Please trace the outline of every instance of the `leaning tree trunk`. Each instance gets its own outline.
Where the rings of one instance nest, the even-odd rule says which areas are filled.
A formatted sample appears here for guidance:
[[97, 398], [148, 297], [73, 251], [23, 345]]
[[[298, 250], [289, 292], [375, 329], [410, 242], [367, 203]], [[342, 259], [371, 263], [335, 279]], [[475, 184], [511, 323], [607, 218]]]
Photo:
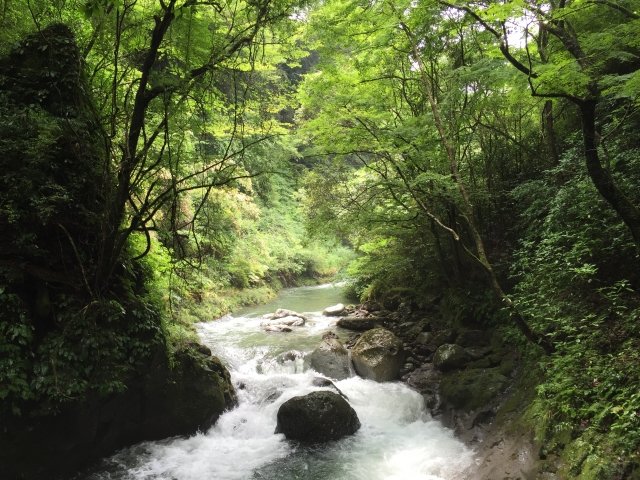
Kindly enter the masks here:
[[460, 210], [468, 226], [476, 252], [476, 255], [464, 245], [460, 236], [456, 235], [456, 240], [484, 270], [488, 276], [491, 289], [502, 305], [506, 307], [511, 319], [523, 335], [531, 342], [538, 345], [548, 354], [554, 353], [555, 348], [548, 338], [534, 331], [508, 295], [503, 290], [497, 275], [486, 253], [486, 248], [475, 219], [471, 199], [458, 167], [458, 155], [442, 118], [438, 100], [432, 80], [427, 71], [416, 41], [412, 33], [404, 23], [400, 26], [406, 34], [412, 50], [412, 56], [418, 67], [425, 95], [428, 101], [441, 144], [448, 159], [452, 176], [457, 186], [462, 199]]
[[597, 148], [595, 115], [597, 99], [582, 101], [579, 105], [581, 114], [585, 161], [588, 173], [596, 189], [619, 215], [629, 230], [640, 252], [640, 211], [620, 189], [608, 170], [603, 167], [600, 160]]

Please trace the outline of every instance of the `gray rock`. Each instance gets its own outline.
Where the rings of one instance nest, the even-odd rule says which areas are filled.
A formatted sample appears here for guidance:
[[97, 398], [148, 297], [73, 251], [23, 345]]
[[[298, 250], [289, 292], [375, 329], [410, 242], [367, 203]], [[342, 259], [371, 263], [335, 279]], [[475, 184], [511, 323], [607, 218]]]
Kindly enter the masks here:
[[306, 320], [305, 316], [297, 312], [291, 310], [285, 309], [278, 309], [273, 313], [264, 315], [263, 318], [270, 320], [281, 319], [287, 317], [297, 317]]
[[289, 326], [283, 325], [265, 325], [264, 324], [263, 329], [268, 332], [291, 332], [292, 330]]
[[440, 347], [441, 345], [453, 342], [456, 337], [455, 332], [451, 329], [443, 329], [445, 330], [434, 331], [432, 339], [431, 344], [436, 348]]
[[283, 433], [286, 438], [307, 443], [316, 443], [337, 440], [347, 435], [354, 434], [360, 427], [360, 422], [355, 411], [346, 400], [336, 393], [325, 391], [316, 391], [304, 396], [293, 397], [284, 403], [280, 408], [277, 414], [277, 424], [275, 433]]
[[273, 314], [269, 314], [263, 317], [268, 320], [261, 322], [261, 326], [265, 331], [278, 332], [291, 332], [293, 327], [303, 326], [306, 321], [305, 317], [289, 310], [279, 309]]
[[439, 387], [442, 377], [442, 373], [435, 369], [432, 364], [424, 364], [410, 373], [407, 377], [406, 383], [422, 394], [425, 400], [425, 404], [433, 413], [437, 411], [440, 405]]
[[323, 375], [339, 380], [345, 379], [351, 376], [350, 362], [347, 350], [339, 340], [329, 335], [325, 334], [321, 343], [315, 350], [305, 357], [305, 364]]
[[301, 326], [305, 324], [305, 318], [296, 316], [291, 315], [287, 316], [271, 319], [261, 323], [262, 326], [275, 325], [297, 326]]
[[322, 314], [326, 316], [339, 316], [345, 313], [345, 309], [346, 309], [345, 305], [341, 303], [328, 307], [323, 310]]
[[502, 393], [508, 384], [508, 379], [496, 369], [468, 369], [449, 373], [444, 376], [440, 384], [440, 392], [443, 402], [448, 406], [464, 411], [486, 410], [492, 401], [501, 393]]
[[294, 362], [304, 356], [303, 352], [295, 350], [289, 350], [291, 351], [283, 352], [276, 357], [276, 362], [282, 365], [286, 362]]
[[346, 400], [348, 401], [348, 397], [333, 383], [330, 379], [322, 377], [315, 377], [312, 381], [312, 385], [319, 387], [324, 387], [333, 389], [337, 393]]
[[339, 319], [337, 323], [338, 327], [350, 330], [357, 331], [365, 331], [370, 330], [379, 326], [382, 322], [382, 320], [376, 317], [366, 317], [348, 316]]
[[434, 355], [433, 362], [435, 367], [444, 372], [462, 367], [472, 359], [471, 355], [461, 346], [454, 344], [442, 344], [436, 351]]
[[430, 344], [432, 342], [434, 335], [430, 332], [421, 332], [415, 339], [415, 343], [426, 346]]
[[385, 381], [390, 381], [398, 379], [404, 362], [404, 352], [402, 348], [402, 341], [390, 331], [383, 328], [375, 328], [364, 333], [357, 341], [352, 350], [352, 361], [356, 371], [360, 376], [380, 382]]

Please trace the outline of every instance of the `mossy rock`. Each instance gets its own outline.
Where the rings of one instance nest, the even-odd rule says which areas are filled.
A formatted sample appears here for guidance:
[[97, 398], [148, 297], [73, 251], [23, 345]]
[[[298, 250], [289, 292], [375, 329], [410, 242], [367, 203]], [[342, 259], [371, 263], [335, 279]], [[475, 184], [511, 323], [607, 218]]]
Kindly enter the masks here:
[[496, 369], [468, 369], [466, 370], [458, 371], [445, 374], [440, 385], [440, 393], [443, 404], [460, 410], [469, 411], [475, 410], [488, 404], [496, 397], [503, 392], [508, 383], [508, 379]]
[[433, 362], [434, 366], [443, 372], [463, 367], [466, 364], [472, 359], [471, 355], [467, 352], [465, 348], [455, 344], [450, 344], [446, 343], [438, 347], [434, 355]]
[[352, 349], [352, 360], [355, 370], [361, 377], [381, 382], [397, 380], [400, 375], [400, 370], [404, 362], [404, 358], [403, 343], [395, 334], [383, 328], [375, 328], [364, 333], [358, 340]]
[[160, 367], [158, 376], [147, 383], [146, 394], [147, 399], [156, 399], [147, 412], [147, 437], [159, 437], [180, 434], [188, 434], [197, 430], [203, 431], [209, 428], [223, 412], [238, 403], [228, 371], [217, 357], [207, 355], [203, 349], [189, 345], [175, 353], [173, 367], [166, 372]]
[[307, 395], [294, 397], [286, 401], [280, 408], [277, 414], [277, 425], [275, 433], [283, 433], [287, 439], [296, 440], [307, 443], [317, 443], [340, 439], [345, 436], [354, 434], [360, 427], [360, 422], [355, 411], [343, 397], [336, 393], [325, 391], [316, 391]]

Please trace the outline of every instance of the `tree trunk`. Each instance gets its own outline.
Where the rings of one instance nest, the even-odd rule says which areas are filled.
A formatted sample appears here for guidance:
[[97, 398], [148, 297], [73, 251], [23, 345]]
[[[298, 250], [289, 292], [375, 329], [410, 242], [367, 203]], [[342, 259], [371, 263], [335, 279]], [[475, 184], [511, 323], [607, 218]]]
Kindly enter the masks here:
[[543, 134], [547, 149], [553, 161], [554, 166], [558, 164], [560, 157], [557, 144], [557, 139], [555, 133], [553, 111], [553, 100], [547, 100], [544, 105], [542, 113]]
[[475, 219], [471, 198], [459, 170], [458, 159], [458, 154], [441, 115], [440, 107], [434, 86], [424, 63], [415, 38], [406, 25], [400, 24], [406, 34], [411, 46], [413, 58], [418, 67], [424, 92], [430, 106], [434, 122], [440, 141], [448, 159], [452, 177], [457, 186], [462, 199], [460, 211], [468, 226], [476, 252], [476, 256], [463, 243], [459, 235], [456, 240], [482, 267], [489, 277], [489, 282], [492, 290], [500, 302], [508, 309], [511, 318], [515, 325], [526, 338], [533, 343], [538, 345], [548, 354], [553, 353], [555, 349], [552, 343], [544, 336], [532, 330], [527, 322], [508, 295], [503, 290], [493, 267], [487, 256], [485, 245]]
[[640, 250], [640, 211], [619, 188], [615, 181], [607, 170], [601, 164], [597, 148], [595, 117], [597, 99], [583, 101], [579, 104], [581, 113], [585, 160], [588, 173], [595, 187], [602, 196], [620, 216], [623, 221], [630, 231], [639, 252]]

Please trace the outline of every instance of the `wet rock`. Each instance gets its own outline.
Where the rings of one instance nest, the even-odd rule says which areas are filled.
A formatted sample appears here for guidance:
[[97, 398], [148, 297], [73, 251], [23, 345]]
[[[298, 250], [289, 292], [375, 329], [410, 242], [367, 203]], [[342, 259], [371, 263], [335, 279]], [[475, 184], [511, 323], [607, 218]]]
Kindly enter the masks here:
[[442, 344], [436, 351], [434, 355], [433, 362], [434, 366], [443, 372], [463, 367], [467, 363], [472, 359], [471, 355], [461, 346], [454, 344]]
[[345, 316], [347, 317], [340, 318], [337, 323], [338, 327], [350, 330], [357, 331], [365, 331], [370, 330], [379, 326], [383, 321], [377, 317], [367, 317], [349, 316]]
[[443, 403], [456, 409], [465, 411], [469, 411], [484, 407], [493, 399], [503, 392], [508, 383], [508, 379], [496, 369], [469, 369], [455, 372], [451, 372], [443, 376], [440, 386], [440, 393]]
[[426, 346], [430, 344], [432, 341], [434, 336], [433, 333], [429, 332], [421, 332], [421, 333], [417, 335], [414, 341], [417, 344]]
[[394, 329], [396, 333], [405, 339], [413, 342], [423, 331], [427, 326], [425, 323], [419, 322], [404, 322], [400, 324]]
[[282, 365], [286, 362], [294, 362], [299, 359], [303, 358], [304, 353], [296, 350], [289, 350], [291, 351], [283, 352], [276, 357], [276, 362]]
[[285, 309], [277, 309], [275, 313], [274, 314], [274, 318], [281, 318], [289, 316], [294, 316], [302, 318], [306, 320], [305, 316], [297, 312], [291, 310]]
[[[485, 357], [491, 352], [491, 348], [489, 347], [467, 347], [469, 348], [465, 348], [465, 349], [472, 359], [477, 360], [481, 359]], [[494, 366], [496, 365], [492, 365], [490, 366]]]
[[294, 311], [285, 309], [279, 309], [273, 313], [264, 315], [263, 317], [266, 321], [261, 322], [261, 326], [265, 331], [274, 332], [291, 332], [293, 327], [303, 326], [306, 321], [306, 317]]
[[362, 377], [375, 380], [380, 382], [385, 381], [390, 381], [398, 379], [404, 362], [404, 352], [402, 348], [402, 342], [398, 337], [388, 330], [381, 328], [375, 328], [364, 333], [358, 340], [352, 350], [352, 361], [356, 371]]
[[262, 327], [263, 326], [279, 325], [292, 327], [295, 326], [303, 326], [305, 323], [305, 318], [301, 317], [290, 315], [292, 316], [287, 316], [275, 318], [261, 323]]
[[322, 314], [326, 316], [339, 316], [344, 314], [346, 309], [345, 305], [341, 303], [328, 307], [323, 310]]
[[456, 338], [455, 343], [463, 347], [485, 347], [489, 345], [490, 338], [484, 331], [480, 330], [465, 330], [460, 332]]
[[343, 398], [348, 401], [348, 397], [333, 383], [330, 379], [322, 377], [315, 377], [312, 381], [312, 386], [331, 388]]
[[3, 432], [0, 436], [0, 479], [38, 479], [71, 478], [71, 472], [98, 458], [109, 455], [116, 450], [140, 441], [161, 439], [178, 435], [190, 435], [208, 429], [223, 412], [236, 404], [235, 392], [228, 371], [216, 357], [206, 356], [188, 345], [176, 351], [172, 367], [168, 362], [164, 345], [157, 345], [156, 352], [146, 365], [142, 376], [129, 383], [124, 391], [104, 396], [94, 396], [65, 405], [57, 413], [39, 417], [10, 417], [2, 423]]
[[236, 395], [228, 372], [219, 359], [195, 349], [188, 348], [175, 353], [175, 365], [169, 376], [177, 380], [168, 382], [163, 378], [159, 384], [150, 383], [147, 395], [156, 399], [153, 407], [147, 405], [149, 422], [156, 422], [164, 426], [158, 427], [160, 432], [191, 432], [197, 430], [205, 430], [213, 425], [222, 412], [237, 403]]
[[348, 349], [352, 349], [361, 335], [361, 333], [354, 333], [349, 336], [345, 344], [345, 345]]
[[266, 314], [262, 317], [267, 320], [271, 320], [282, 319], [286, 317], [297, 317], [306, 321], [306, 317], [299, 313], [291, 310], [285, 309], [277, 309], [274, 313]]
[[383, 307], [380, 303], [373, 301], [368, 301], [363, 304], [363, 308], [370, 312], [377, 312], [382, 311]]
[[442, 378], [442, 373], [436, 369], [432, 364], [424, 364], [416, 369], [407, 376], [406, 381], [407, 384], [422, 394], [425, 400], [425, 404], [433, 413], [438, 409], [440, 404], [439, 389], [439, 385]]
[[317, 348], [305, 357], [305, 364], [319, 373], [338, 380], [345, 379], [352, 376], [348, 351], [333, 332], [329, 332], [323, 336], [323, 340]]
[[285, 325], [265, 325], [264, 324], [263, 329], [268, 332], [291, 332], [292, 330], [293, 329]]
[[315, 443], [336, 440], [356, 432], [360, 427], [360, 422], [355, 411], [343, 397], [336, 393], [325, 391], [316, 391], [304, 396], [294, 397], [282, 404], [277, 414], [277, 424], [275, 433], [283, 433], [286, 438], [307, 443]]
[[406, 362], [402, 367], [400, 371], [400, 374], [401, 378], [405, 378], [405, 376], [415, 369], [415, 365], [410, 362]]
[[451, 343], [456, 337], [454, 331], [451, 329], [438, 330], [440, 331], [429, 332], [423, 331], [417, 334], [414, 339], [414, 343], [420, 347], [421, 351], [433, 353], [443, 344]]
[[436, 348], [444, 344], [453, 342], [456, 336], [454, 331], [451, 329], [444, 329], [437, 331], [433, 332], [433, 336], [430, 343], [432, 345]]
[[212, 352], [210, 348], [207, 346], [197, 342], [188, 342], [187, 346], [192, 349], [203, 355], [208, 356], [212, 356]]

